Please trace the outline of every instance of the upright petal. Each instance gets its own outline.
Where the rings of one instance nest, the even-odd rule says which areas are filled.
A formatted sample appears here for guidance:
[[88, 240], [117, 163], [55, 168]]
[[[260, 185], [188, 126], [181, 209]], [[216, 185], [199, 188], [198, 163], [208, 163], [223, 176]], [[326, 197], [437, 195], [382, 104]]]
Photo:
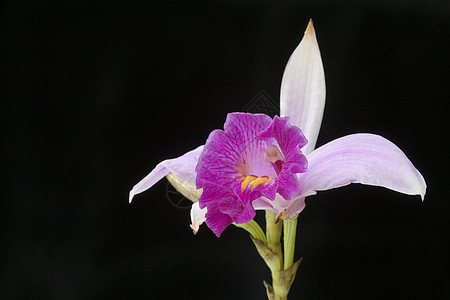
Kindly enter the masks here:
[[195, 168], [197, 164], [198, 159], [203, 150], [203, 146], [199, 146], [199, 147], [177, 158], [171, 159], [166, 160], [160, 163], [144, 178], [131, 189], [129, 196], [129, 202], [131, 202], [134, 196], [148, 189], [165, 176], [170, 172], [182, 180], [190, 182], [195, 182]]
[[385, 187], [405, 194], [416, 195], [421, 195], [423, 201], [426, 190], [426, 184], [423, 177], [406, 156], [398, 147], [388, 140], [380, 136], [372, 134], [352, 134], [332, 141], [317, 149], [307, 156], [309, 167], [308, 172], [299, 174], [302, 196], [314, 195], [316, 191], [332, 189], [354, 183]]
[[320, 53], [312, 21], [310, 21], [301, 42], [292, 54], [286, 66], [282, 79], [280, 95], [280, 117], [289, 116], [291, 124], [301, 129], [309, 142], [302, 150], [305, 155], [309, 154], [315, 147], [321, 124], [325, 102], [325, 76]]

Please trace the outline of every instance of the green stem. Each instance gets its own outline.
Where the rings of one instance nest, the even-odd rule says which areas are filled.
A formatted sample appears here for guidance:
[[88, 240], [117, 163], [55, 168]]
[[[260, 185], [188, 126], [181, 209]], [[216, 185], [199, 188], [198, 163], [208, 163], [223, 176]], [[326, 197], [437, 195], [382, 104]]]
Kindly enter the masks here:
[[283, 279], [282, 273], [280, 272], [272, 272], [272, 281], [274, 294], [273, 295], [274, 300], [287, 300], [287, 296], [290, 289], [286, 289]]
[[277, 222], [275, 213], [271, 211], [266, 211], [266, 231], [268, 243], [280, 243], [281, 234], [282, 228], [282, 222]]
[[266, 232], [268, 241], [268, 245], [274, 250], [274, 254], [279, 261], [271, 268], [272, 281], [273, 289], [273, 295], [277, 297], [276, 299], [284, 300], [287, 295], [284, 295], [283, 287], [281, 286], [280, 273], [283, 269], [283, 254], [280, 241], [282, 229], [282, 222], [279, 222], [276, 218], [276, 214], [271, 211], [266, 211]]
[[246, 230], [248, 232], [256, 239], [265, 242], [263, 243], [267, 243], [267, 239], [266, 236], [261, 228], [257, 222], [253, 220], [250, 221], [246, 223], [240, 224], [232, 223], [237, 227], [242, 228]]
[[284, 270], [288, 269], [293, 265], [294, 261], [294, 254], [295, 246], [296, 234], [297, 222], [297, 218], [292, 220], [287, 221], [287, 220], [283, 221], [284, 229]]
[[282, 222], [278, 222], [276, 219], [276, 214], [271, 211], [266, 211], [266, 226], [267, 242], [270, 246], [275, 252], [279, 260], [279, 266], [271, 270], [273, 272], [282, 270], [283, 266], [283, 255], [281, 247], [281, 243], [280, 241], [282, 229]]

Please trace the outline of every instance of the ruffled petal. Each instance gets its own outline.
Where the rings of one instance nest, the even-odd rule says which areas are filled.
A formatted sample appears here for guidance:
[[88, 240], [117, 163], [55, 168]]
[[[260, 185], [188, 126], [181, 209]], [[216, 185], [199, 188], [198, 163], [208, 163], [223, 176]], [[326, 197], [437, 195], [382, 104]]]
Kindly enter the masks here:
[[[229, 113], [223, 130], [214, 130], [208, 138], [203, 151], [199, 159], [196, 169], [197, 174], [196, 181], [197, 188], [204, 189], [199, 200], [201, 208], [207, 207], [206, 224], [218, 237], [231, 222], [244, 223], [253, 219], [255, 213], [250, 201], [257, 198], [263, 194], [268, 196], [275, 195], [275, 190], [268, 177], [276, 175], [269, 163], [264, 161], [265, 141], [257, 140], [256, 136], [270, 125], [272, 120], [269, 116], [261, 114], [235, 113]], [[255, 177], [255, 181], [258, 176], [266, 176], [268, 180], [264, 180], [257, 186], [245, 186], [244, 181], [247, 177]], [[270, 187], [264, 190], [263, 186]]]
[[268, 139], [273, 138], [277, 143], [284, 157], [280, 171], [276, 178], [277, 192], [285, 198], [285, 199], [290, 200], [293, 195], [299, 191], [299, 185], [297, 181], [297, 177], [293, 174], [304, 172], [308, 169], [308, 163], [305, 156], [302, 153], [301, 148], [307, 144], [308, 142], [300, 129], [289, 124], [289, 117], [282, 118], [275, 116], [271, 125], [264, 131], [258, 135], [257, 139]]
[[379, 186], [410, 195], [421, 195], [423, 201], [426, 191], [426, 184], [424, 178], [407, 157], [395, 144], [380, 136], [372, 134], [352, 134], [332, 141], [317, 149], [307, 156], [309, 164], [309, 171], [298, 176], [301, 183], [302, 196], [306, 196], [314, 194], [318, 191], [331, 189], [347, 185], [351, 183], [360, 183], [368, 185]]
[[295, 194], [299, 194], [299, 184], [295, 174], [307, 171], [307, 161], [300, 148], [308, 143], [300, 129], [290, 125], [288, 117], [282, 118], [276, 116], [273, 120], [265, 114], [231, 113], [227, 117], [223, 130], [215, 130], [209, 136], [198, 162], [196, 183], [198, 188], [204, 189], [199, 200], [201, 208], [207, 207], [206, 224], [212, 229], [215, 234], [219, 236], [226, 226], [234, 222], [238, 224], [247, 222], [254, 218], [255, 211], [251, 203], [257, 199], [263, 197], [274, 201], [277, 193], [288, 200]]
[[254, 139], [260, 132], [268, 127], [272, 121], [269, 116], [262, 114], [234, 113], [229, 113], [224, 126], [224, 131], [220, 130], [214, 130], [209, 136], [206, 142], [204, 150], [201, 156], [196, 170], [198, 174], [196, 183], [198, 188], [202, 188], [203, 182], [206, 181], [213, 182], [219, 185], [228, 186], [236, 184], [236, 179], [240, 177], [243, 181], [247, 175], [252, 175], [257, 176], [268, 175], [267, 172], [271, 171], [268, 164], [264, 163], [264, 148], [263, 141]]
[[199, 200], [199, 207], [203, 209], [207, 207], [206, 220], [206, 224], [214, 233], [218, 238], [225, 228], [233, 222], [239, 223], [245, 223], [253, 219], [255, 215], [255, 212], [248, 198], [246, 193], [239, 193], [237, 187], [235, 191], [234, 189], [218, 185], [212, 182], [205, 181], [203, 184], [203, 193]]
[[283, 75], [280, 94], [280, 116], [290, 116], [291, 124], [296, 126], [302, 130], [309, 142], [302, 151], [305, 155], [309, 154], [315, 147], [321, 124], [325, 102], [325, 76], [320, 53], [312, 21], [310, 21], [301, 42], [292, 54], [287, 64]]
[[194, 235], [195, 234], [199, 231], [199, 226], [205, 222], [206, 218], [205, 216], [207, 211], [207, 208], [200, 209], [199, 205], [199, 201], [192, 204], [190, 215], [191, 217], [191, 224], [190, 226], [193, 231]]
[[133, 187], [129, 194], [129, 202], [131, 202], [134, 196], [148, 189], [165, 176], [170, 172], [177, 176], [181, 180], [188, 182], [195, 182], [196, 175], [195, 170], [199, 157], [203, 150], [203, 146], [199, 146], [199, 147], [177, 158], [171, 159], [166, 160], [158, 164], [149, 174]]

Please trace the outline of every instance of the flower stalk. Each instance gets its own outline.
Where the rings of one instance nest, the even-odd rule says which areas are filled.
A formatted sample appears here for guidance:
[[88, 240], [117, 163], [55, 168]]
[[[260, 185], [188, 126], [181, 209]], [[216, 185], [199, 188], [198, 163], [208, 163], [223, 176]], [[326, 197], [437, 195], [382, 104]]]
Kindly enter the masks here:
[[[273, 296], [280, 294], [282, 290], [281, 286], [279, 285], [280, 281], [280, 273], [283, 269], [283, 255], [280, 241], [282, 230], [282, 222], [278, 222], [277, 218], [275, 213], [271, 211], [266, 211], [266, 229], [268, 240], [268, 245], [274, 252], [275, 257], [273, 267], [272, 265], [271, 271], [273, 287]], [[265, 283], [266, 289], [267, 291], [267, 283]], [[269, 294], [268, 292], [269, 300], [270, 298]]]
[[294, 255], [296, 235], [297, 223], [297, 218], [296, 218], [292, 220], [283, 220], [284, 234], [284, 270], [288, 269], [293, 265], [294, 261]]
[[[267, 295], [269, 300], [286, 300], [291, 286], [295, 278], [296, 272], [302, 259], [294, 263], [294, 254], [296, 233], [297, 219], [289, 221], [282, 221], [277, 220], [276, 214], [270, 211], [266, 211], [266, 241], [256, 238], [253, 234], [251, 238], [258, 252], [271, 270], [272, 281], [272, 285], [264, 281]], [[283, 230], [284, 232], [283, 240], [284, 250], [283, 255], [280, 238]]]
[[267, 242], [274, 251], [278, 259], [278, 263], [271, 271], [273, 272], [282, 270], [283, 266], [283, 255], [280, 241], [282, 230], [282, 223], [277, 221], [275, 212], [270, 211], [266, 211], [266, 224]]

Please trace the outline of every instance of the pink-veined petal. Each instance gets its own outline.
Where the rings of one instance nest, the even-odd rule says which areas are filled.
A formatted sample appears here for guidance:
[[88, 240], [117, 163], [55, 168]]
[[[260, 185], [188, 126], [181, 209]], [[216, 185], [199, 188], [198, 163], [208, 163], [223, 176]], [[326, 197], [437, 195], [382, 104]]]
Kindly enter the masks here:
[[200, 209], [199, 205], [199, 201], [192, 204], [190, 215], [191, 217], [191, 224], [190, 226], [193, 231], [194, 235], [198, 232], [199, 228], [199, 226], [205, 222], [206, 218], [205, 216], [207, 212], [207, 208]]
[[282, 118], [275, 116], [271, 125], [265, 130], [258, 135], [258, 139], [270, 138], [274, 138], [277, 142], [284, 157], [283, 166], [276, 178], [277, 188], [277, 192], [286, 199], [291, 199], [294, 194], [298, 192], [299, 188], [297, 178], [294, 174], [304, 172], [307, 170], [308, 163], [301, 150], [308, 142], [300, 129], [289, 124], [289, 117]]
[[200, 158], [196, 170], [198, 174], [196, 182], [198, 187], [202, 187], [204, 181], [208, 181], [225, 186], [230, 186], [234, 184], [241, 184], [235, 178], [242, 177], [242, 181], [247, 175], [264, 176], [262, 175], [271, 176], [275, 174], [270, 165], [264, 161], [264, 152], [265, 142], [256, 138], [257, 135], [271, 125], [272, 120], [269, 116], [262, 114], [236, 113], [229, 113], [224, 126], [224, 130], [214, 130], [209, 136], [205, 144], [205, 148]]
[[310, 21], [301, 42], [292, 54], [286, 66], [282, 79], [280, 95], [280, 117], [289, 116], [291, 125], [296, 126], [302, 130], [309, 142], [302, 150], [305, 155], [307, 155], [314, 150], [321, 124], [325, 102], [325, 77], [320, 53], [312, 21]]
[[204, 181], [203, 184], [203, 192], [201, 197], [199, 200], [199, 208], [207, 208], [206, 219], [206, 224], [214, 233], [218, 238], [225, 228], [233, 222], [240, 224], [245, 223], [253, 219], [255, 215], [255, 212], [248, 197], [250, 193], [240, 193], [240, 187], [238, 186], [234, 188], [221, 186], [212, 182]]
[[347, 185], [351, 183], [360, 183], [368, 185], [379, 186], [410, 195], [420, 195], [423, 201], [426, 190], [426, 184], [423, 177], [403, 152], [395, 144], [376, 134], [361, 134], [348, 135], [332, 141], [320, 147], [307, 156], [309, 167], [308, 172], [298, 175], [303, 196], [314, 195], [316, 191], [327, 190]]
[[288, 117], [281, 118], [277, 116], [272, 120], [269, 116], [261, 114], [235, 113], [229, 113], [223, 130], [215, 130], [210, 134], [199, 159], [197, 167], [196, 187], [203, 189], [199, 201], [200, 208], [207, 207], [206, 224], [218, 237], [231, 222], [239, 224], [252, 220], [255, 215], [255, 211], [252, 205], [253, 200], [262, 197], [274, 200], [277, 192], [287, 200], [299, 191], [299, 185], [295, 174], [307, 171], [307, 161], [300, 148], [305, 145], [307, 141], [300, 129], [290, 125]]
[[195, 172], [195, 168], [197, 164], [198, 159], [203, 150], [203, 146], [200, 146], [195, 149], [177, 158], [165, 160], [157, 165], [149, 174], [133, 187], [129, 194], [129, 202], [131, 202], [134, 196], [148, 189], [156, 183], [169, 173], [172, 173], [182, 180], [190, 182], [195, 182], [196, 173]]
[[208, 207], [206, 224], [218, 237], [225, 228], [233, 222], [244, 223], [253, 219], [255, 213], [250, 201], [260, 196], [262, 191], [270, 190], [275, 196], [275, 189], [270, 189], [274, 184], [269, 180], [253, 189], [249, 186], [248, 191], [241, 185], [247, 176], [275, 176], [276, 174], [269, 162], [264, 161], [266, 141], [256, 139], [256, 136], [270, 125], [272, 120], [269, 116], [261, 114], [235, 113], [229, 113], [227, 117], [223, 130], [214, 130], [209, 136], [205, 144], [204, 150], [199, 159], [196, 169], [197, 175], [195, 185], [203, 190], [199, 202], [201, 208]]

